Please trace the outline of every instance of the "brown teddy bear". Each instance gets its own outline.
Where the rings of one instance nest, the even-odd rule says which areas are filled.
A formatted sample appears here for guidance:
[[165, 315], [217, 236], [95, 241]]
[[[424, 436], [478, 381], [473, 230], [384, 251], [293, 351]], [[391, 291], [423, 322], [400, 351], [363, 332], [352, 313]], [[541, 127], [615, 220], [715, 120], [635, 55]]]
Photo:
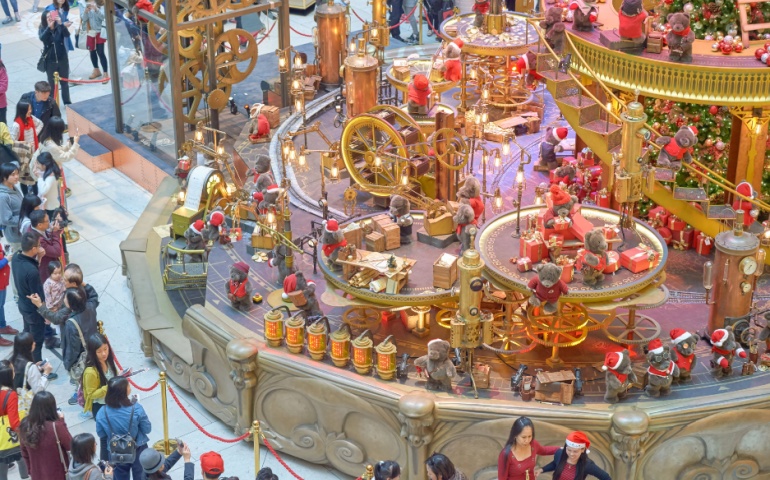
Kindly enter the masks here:
[[416, 74], [408, 86], [408, 114], [427, 115], [428, 111], [428, 99], [432, 92], [430, 82], [424, 74]]
[[623, 0], [619, 14], [619, 18], [618, 35], [623, 39], [643, 41], [646, 36], [644, 32], [644, 23], [648, 15], [642, 4], [642, 0]]
[[450, 343], [441, 339], [432, 339], [428, 344], [428, 353], [416, 359], [414, 363], [420, 373], [424, 371], [428, 379], [426, 388], [431, 389], [444, 389], [448, 392], [452, 392], [452, 380], [457, 374], [455, 366], [449, 358]]
[[581, 270], [584, 285], [593, 286], [604, 280], [604, 270], [607, 264], [607, 256], [606, 252], [608, 247], [603, 231], [599, 228], [595, 228], [585, 234], [584, 242], [585, 248], [579, 251], [576, 266]]
[[390, 202], [389, 213], [392, 219], [400, 228], [400, 241], [402, 245], [413, 243], [412, 242], [413, 219], [410, 212], [411, 210], [411, 205], [409, 200], [400, 195], [391, 195]]
[[249, 265], [243, 262], [235, 262], [230, 269], [230, 277], [225, 286], [226, 294], [231, 303], [232, 307], [238, 310], [242, 309], [248, 311], [251, 304], [251, 288], [248, 275], [250, 269]]
[[570, 223], [572, 222], [571, 217], [572, 208], [578, 202], [577, 197], [568, 193], [557, 185], [551, 185], [549, 189], [552, 206], [552, 208], [546, 211], [543, 220], [544, 227], [548, 229], [554, 228], [554, 223], [557, 218], [564, 218]]
[[690, 27], [690, 16], [686, 13], [679, 12], [667, 15], [667, 23], [672, 27], [666, 37], [666, 41], [669, 49], [669, 60], [682, 63], [692, 63], [692, 48], [695, 36]]
[[462, 76], [462, 68], [460, 58], [462, 49], [464, 45], [463, 39], [455, 38], [453, 41], [447, 44], [443, 51], [444, 59], [440, 68], [444, 81], [458, 82]]
[[545, 32], [545, 38], [551, 48], [558, 54], [563, 50], [565, 26], [562, 20], [562, 8], [554, 6], [555, 7], [549, 7], [546, 12], [544, 20], [540, 21], [540, 26]]
[[337, 219], [330, 219], [324, 223], [324, 229], [321, 238], [322, 251], [327, 258], [330, 266], [334, 269], [342, 267], [337, 265], [337, 261], [339, 253], [339, 249], [346, 246], [347, 242], [342, 231], [339, 230], [339, 225]]
[[540, 145], [540, 157], [539, 162], [535, 169], [539, 171], [549, 171], [557, 168], [558, 164], [556, 156], [556, 153], [563, 151], [563, 147], [559, 144], [568, 137], [568, 129], [564, 127], [553, 128], [549, 126], [546, 130], [544, 139]]
[[577, 172], [576, 167], [570, 164], [565, 164], [560, 167], [556, 168], [553, 172], [553, 177], [550, 182], [557, 185], [563, 183], [568, 186], [574, 184]]
[[474, 27], [481, 29], [485, 26], [485, 18], [488, 13], [490, 8], [490, 4], [489, 0], [475, 0], [472, 10], [475, 14], [474, 21]]
[[536, 277], [532, 278], [528, 284], [528, 288], [532, 291], [532, 295], [529, 300], [530, 304], [537, 307], [542, 307], [545, 314], [552, 314], [557, 311], [559, 298], [564, 294], [569, 292], [568, 288], [565, 282], [561, 280], [562, 268], [553, 263], [546, 263], [538, 269], [538, 273]]
[[261, 213], [266, 213], [277, 205], [278, 200], [284, 192], [284, 189], [275, 184], [270, 184], [262, 191], [255, 191], [252, 197], [257, 204], [258, 208]]
[[612, 404], [616, 403], [625, 396], [630, 385], [638, 380], [633, 370], [630, 357], [627, 350], [622, 350], [617, 352], [609, 352], [606, 354], [604, 364], [602, 368], [606, 373], [605, 378], [605, 393], [604, 397], [605, 401]]
[[318, 317], [323, 316], [323, 312], [317, 299], [315, 293], [315, 282], [306, 280], [302, 272], [298, 271], [287, 276], [283, 282], [283, 286], [284, 292], [295, 306], [304, 313], [307, 322]]
[[484, 201], [481, 198], [481, 183], [474, 177], [470, 176], [466, 178], [463, 186], [457, 191], [457, 198], [459, 202], [466, 203], [471, 206], [474, 212], [474, 219], [477, 224], [485, 209]]
[[651, 397], [656, 397], [669, 394], [673, 379], [679, 376], [679, 367], [671, 360], [670, 349], [668, 345], [663, 345], [660, 339], [653, 339], [648, 346], [647, 358], [649, 365], [647, 370], [648, 378], [648, 383], [645, 389], [645, 393]]
[[266, 116], [260, 112], [262, 105], [256, 105], [251, 107], [250, 114], [249, 138], [250, 142], [255, 143], [259, 141], [270, 137], [270, 125]]
[[721, 329], [716, 329], [712, 334], [710, 340], [712, 344], [712, 358], [711, 362], [712, 372], [717, 378], [732, 374], [732, 365], [735, 354], [744, 359], [748, 356], [745, 351], [735, 339], [732, 326]]
[[691, 372], [695, 364], [696, 357], [694, 352], [698, 341], [697, 337], [691, 333], [679, 328], [675, 328], [670, 331], [671, 340], [674, 347], [671, 351], [671, 358], [676, 363], [680, 370], [679, 381], [688, 381], [691, 377]]
[[569, 5], [569, 9], [573, 11], [574, 17], [572, 30], [579, 31], [583, 31], [588, 32], [593, 31], [593, 22], [595, 22], [598, 17], [598, 9], [593, 5], [587, 4], [582, 0], [573, 0]]
[[263, 192], [270, 186], [275, 184], [274, 176], [270, 173], [271, 165], [271, 161], [269, 156], [265, 155], [258, 155], [255, 161], [255, 165], [253, 170], [254, 174], [253, 180], [254, 184], [254, 190], [258, 192]]
[[670, 168], [676, 171], [680, 169], [682, 161], [688, 164], [692, 162], [692, 156], [693, 148], [698, 139], [697, 137], [698, 131], [696, 127], [690, 126], [682, 126], [673, 137], [669, 136], [661, 136], [656, 139], [655, 143], [663, 147], [660, 151], [657, 161], [657, 166], [661, 168]]
[[457, 210], [453, 218], [456, 229], [456, 233], [461, 245], [460, 252], [461, 254], [467, 249], [471, 248], [471, 234], [470, 230], [476, 228], [477, 224], [475, 220], [475, 215], [472, 207], [467, 204], [461, 204]]

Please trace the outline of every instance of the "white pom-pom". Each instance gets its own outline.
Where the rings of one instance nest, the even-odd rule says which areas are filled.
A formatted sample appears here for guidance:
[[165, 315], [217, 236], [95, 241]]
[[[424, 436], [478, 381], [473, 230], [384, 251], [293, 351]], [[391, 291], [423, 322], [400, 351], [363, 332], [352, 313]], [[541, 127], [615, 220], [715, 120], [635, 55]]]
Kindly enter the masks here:
[[603, 365], [602, 368], [603, 371], [607, 371], [608, 369], [609, 368], [605, 365]]

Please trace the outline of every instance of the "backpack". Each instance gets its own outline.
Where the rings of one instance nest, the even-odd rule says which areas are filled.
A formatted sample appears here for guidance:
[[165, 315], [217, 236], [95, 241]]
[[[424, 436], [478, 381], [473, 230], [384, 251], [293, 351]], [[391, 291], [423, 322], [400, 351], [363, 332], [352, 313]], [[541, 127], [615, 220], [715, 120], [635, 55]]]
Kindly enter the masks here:
[[70, 317], [68, 321], [74, 325], [78, 332], [83, 350], [78, 357], [78, 358], [74, 365], [70, 368], [69, 373], [71, 379], [77, 382], [81, 382], [82, 377], [85, 367], [87, 352], [87, 348], [81, 328], [75, 319]]
[[105, 417], [107, 421], [110, 433], [110, 438], [108, 447], [109, 453], [109, 462], [113, 464], [133, 464], [136, 457], [136, 446], [135, 439], [131, 436], [130, 432], [133, 420], [133, 416], [135, 405], [131, 406], [130, 419], [127, 433], [123, 434], [114, 434], [108, 415], [108, 409], [104, 407]]

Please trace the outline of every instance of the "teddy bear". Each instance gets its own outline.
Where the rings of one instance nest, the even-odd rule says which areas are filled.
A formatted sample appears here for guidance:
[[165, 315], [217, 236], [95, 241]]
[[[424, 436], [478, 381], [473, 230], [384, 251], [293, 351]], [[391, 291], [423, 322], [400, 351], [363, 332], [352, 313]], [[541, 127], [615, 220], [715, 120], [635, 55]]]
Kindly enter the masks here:
[[411, 205], [409, 200], [400, 195], [392, 195], [390, 198], [390, 202], [389, 213], [394, 223], [398, 225], [400, 229], [400, 243], [403, 245], [412, 243], [413, 218], [411, 215]]
[[273, 184], [266, 187], [264, 191], [255, 191], [252, 196], [252, 197], [261, 213], [267, 213], [270, 209], [275, 207], [279, 199], [283, 193], [284, 189], [275, 184]]
[[427, 115], [428, 111], [428, 99], [432, 92], [431, 86], [429, 80], [425, 75], [420, 73], [415, 75], [408, 86], [408, 114]]
[[543, 218], [543, 226], [548, 229], [553, 228], [556, 218], [563, 218], [572, 223], [571, 217], [570, 217], [573, 207], [578, 201], [577, 197], [569, 194], [557, 185], [551, 185], [549, 190], [552, 205], [552, 209], [547, 209]]
[[472, 240], [471, 229], [475, 229], [477, 225], [473, 208], [467, 204], [460, 204], [453, 218], [454, 223], [456, 226], [456, 234], [461, 244], [460, 253], [461, 253], [470, 248]]
[[648, 16], [647, 12], [643, 7], [642, 0], [623, 0], [621, 6], [619, 13], [619, 18], [618, 35], [623, 39], [638, 41], [643, 41], [646, 36], [643, 30], [645, 20]]
[[462, 49], [464, 45], [463, 40], [458, 37], [444, 47], [443, 53], [444, 59], [439, 69], [442, 73], [443, 79], [446, 81], [456, 82], [460, 80], [462, 76], [462, 67], [460, 59]]
[[466, 203], [471, 206], [474, 212], [474, 220], [477, 224], [485, 209], [484, 201], [481, 198], [481, 185], [478, 179], [472, 176], [466, 178], [463, 186], [458, 189], [457, 198], [460, 203]]
[[339, 249], [346, 246], [347, 242], [342, 231], [340, 231], [338, 221], [335, 219], [330, 219], [324, 222], [324, 229], [322, 233], [321, 240], [322, 250], [324, 254], [328, 259], [329, 265], [334, 269], [342, 267], [337, 265], [337, 261], [339, 253]]
[[474, 21], [473, 25], [477, 28], [481, 29], [485, 24], [485, 18], [488, 13], [490, 8], [490, 4], [489, 0], [475, 0], [472, 10], [475, 14]]
[[675, 328], [670, 331], [671, 340], [674, 348], [671, 351], [671, 359], [676, 363], [679, 368], [679, 381], [688, 381], [691, 377], [691, 372], [695, 364], [695, 348], [699, 339], [695, 335], [683, 329]]
[[207, 220], [201, 234], [208, 250], [210, 244], [216, 243], [220, 238], [220, 230], [225, 223], [225, 215], [223, 209], [220, 207], [216, 207], [211, 211], [207, 217]]
[[[742, 219], [744, 227], [748, 227], [755, 221], [758, 214], [758, 210], [756, 206], [747, 200], [740, 197], [735, 197], [732, 207], [734, 211], [743, 210], [743, 217]], [[743, 181], [737, 185], [736, 190], [737, 192], [745, 197], [753, 199], [757, 199], [757, 194], [752, 185], [748, 181]]]
[[532, 291], [533, 295], [529, 299], [530, 304], [537, 307], [542, 307], [544, 314], [552, 314], [557, 311], [559, 298], [564, 294], [568, 294], [569, 290], [565, 282], [561, 280], [562, 268], [553, 263], [545, 263], [537, 270], [537, 276], [531, 279], [528, 284], [528, 288]]
[[554, 6], [547, 9], [544, 20], [540, 21], [540, 26], [545, 32], [545, 38], [549, 46], [558, 54], [563, 50], [565, 30], [565, 26], [562, 20], [562, 8]]
[[556, 169], [558, 165], [556, 153], [563, 151], [563, 147], [559, 144], [568, 137], [568, 129], [564, 127], [553, 128], [548, 126], [545, 133], [544, 139], [540, 144], [540, 158], [536, 170], [541, 171], [548, 171]]
[[670, 25], [671, 29], [666, 36], [666, 40], [669, 50], [669, 60], [684, 63], [692, 63], [692, 48], [695, 36], [690, 27], [690, 16], [686, 13], [678, 12], [667, 15], [667, 23]]
[[286, 265], [286, 261], [289, 251], [288, 247], [283, 244], [276, 244], [272, 251], [268, 253], [268, 266], [271, 268], [277, 268], [279, 281], [282, 283], [287, 276], [297, 271], [293, 265], [290, 267]]
[[286, 276], [283, 282], [284, 293], [288, 295], [291, 301], [299, 310], [303, 312], [307, 323], [316, 318], [324, 315], [315, 294], [315, 282], [306, 280], [301, 270]]
[[425, 372], [428, 378], [426, 388], [431, 389], [444, 389], [448, 392], [452, 392], [452, 380], [457, 374], [455, 366], [449, 358], [450, 342], [440, 339], [432, 339], [428, 344], [428, 353], [416, 359], [414, 364], [417, 368], [419, 373]]
[[232, 307], [238, 310], [242, 309], [248, 311], [251, 304], [251, 288], [248, 276], [250, 266], [244, 262], [240, 261], [233, 264], [230, 269], [230, 278], [225, 285], [225, 289], [227, 296], [231, 303]]
[[568, 186], [574, 184], [577, 172], [576, 167], [570, 164], [566, 164], [556, 168], [553, 172], [553, 176], [549, 183], [559, 185], [557, 184], [563, 183]]
[[606, 371], [605, 378], [605, 393], [604, 398], [607, 403], [615, 404], [626, 395], [629, 386], [637, 381], [636, 375], [633, 371], [630, 356], [627, 350], [623, 350], [616, 352], [608, 352], [605, 356], [605, 360], [601, 370]]
[[[184, 236], [186, 240], [186, 250], [200, 250], [205, 251], [206, 247], [206, 242], [202, 235], [205, 225], [203, 221], [199, 219], [192, 223], [185, 232]], [[199, 253], [189, 255], [191, 262], [197, 262], [199, 263], [204, 261], [204, 255]]]
[[592, 286], [596, 285], [604, 280], [604, 270], [607, 264], [607, 250], [608, 246], [603, 230], [599, 228], [595, 228], [585, 234], [584, 241], [585, 248], [580, 250], [576, 263], [577, 268], [581, 270], [584, 285]]
[[712, 345], [712, 358], [711, 362], [712, 372], [717, 378], [732, 374], [732, 364], [735, 354], [744, 359], [747, 358], [746, 352], [735, 339], [732, 326], [721, 329], [716, 329], [712, 334], [710, 338]]
[[251, 143], [256, 143], [264, 139], [268, 139], [270, 136], [270, 125], [266, 116], [260, 112], [263, 105], [256, 105], [251, 107], [250, 114], [249, 139]]
[[[524, 75], [524, 82], [525, 86], [534, 90], [536, 82], [544, 78], [537, 71], [537, 56], [532, 52], [523, 53], [517, 60], [516, 65], [516, 70], [520, 75]], [[512, 76], [515, 72], [511, 72]]]
[[595, 22], [598, 17], [598, 9], [593, 5], [587, 4], [582, 0], [573, 0], [569, 5], [569, 9], [573, 11], [574, 17], [572, 28], [576, 31], [581, 31], [588, 32], [593, 31], [593, 22]]
[[671, 360], [670, 347], [667, 345], [663, 345], [660, 339], [654, 339], [649, 343], [647, 355], [647, 360], [649, 364], [647, 371], [648, 377], [648, 382], [644, 392], [651, 397], [658, 397], [662, 395], [668, 395], [674, 378], [679, 377], [679, 367]]
[[661, 136], [656, 139], [655, 143], [663, 147], [660, 151], [657, 161], [658, 168], [670, 168], [676, 171], [681, 167], [681, 163], [684, 162], [688, 164], [692, 162], [692, 156], [693, 148], [698, 139], [697, 137], [698, 131], [696, 127], [690, 126], [682, 126], [673, 137], [669, 136]]
[[254, 175], [253, 180], [255, 192], [263, 192], [270, 186], [275, 184], [274, 176], [270, 173], [271, 167], [271, 161], [269, 155], [257, 155], [253, 171]]

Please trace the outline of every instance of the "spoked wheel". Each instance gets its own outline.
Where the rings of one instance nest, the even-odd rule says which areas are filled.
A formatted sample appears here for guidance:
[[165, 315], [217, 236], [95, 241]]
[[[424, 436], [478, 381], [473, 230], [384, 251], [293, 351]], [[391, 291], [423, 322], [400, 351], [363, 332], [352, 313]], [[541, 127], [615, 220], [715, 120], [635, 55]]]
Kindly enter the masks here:
[[604, 312], [592, 311], [588, 310], [588, 321], [587, 328], [589, 332], [600, 330], [605, 328], [616, 315], [614, 310], [610, 312]]
[[585, 341], [587, 337], [589, 318], [585, 308], [580, 304], [565, 303], [559, 305], [559, 309], [554, 315], [536, 314], [537, 307], [530, 306], [528, 310], [529, 324], [527, 328], [527, 335], [535, 343], [552, 348], [552, 355], [546, 362], [550, 367], [562, 366], [563, 362], [559, 356], [559, 348], [576, 346]]
[[493, 321], [493, 326], [494, 338], [491, 344], [484, 347], [501, 355], [510, 355], [524, 353], [531, 351], [538, 344], [531, 340], [527, 334], [527, 324], [525, 319], [518, 315], [514, 315], [511, 322], [506, 321], [503, 313], [497, 313]]
[[381, 322], [381, 311], [375, 308], [367, 307], [354, 306], [345, 311], [342, 316], [342, 321], [351, 327], [351, 335], [356, 336], [366, 330], [370, 330], [374, 334], [379, 329]]
[[659, 323], [649, 316], [634, 312], [630, 312], [616, 315], [604, 328], [605, 333], [609, 339], [620, 344], [631, 345], [636, 345], [645, 344], [656, 338], [660, 335], [661, 329]]
[[451, 321], [456, 315], [459, 308], [459, 304], [455, 302], [447, 302], [440, 304], [436, 305], [439, 309], [436, 314], [435, 318], [436, 322], [440, 327], [448, 329], [450, 328]]

